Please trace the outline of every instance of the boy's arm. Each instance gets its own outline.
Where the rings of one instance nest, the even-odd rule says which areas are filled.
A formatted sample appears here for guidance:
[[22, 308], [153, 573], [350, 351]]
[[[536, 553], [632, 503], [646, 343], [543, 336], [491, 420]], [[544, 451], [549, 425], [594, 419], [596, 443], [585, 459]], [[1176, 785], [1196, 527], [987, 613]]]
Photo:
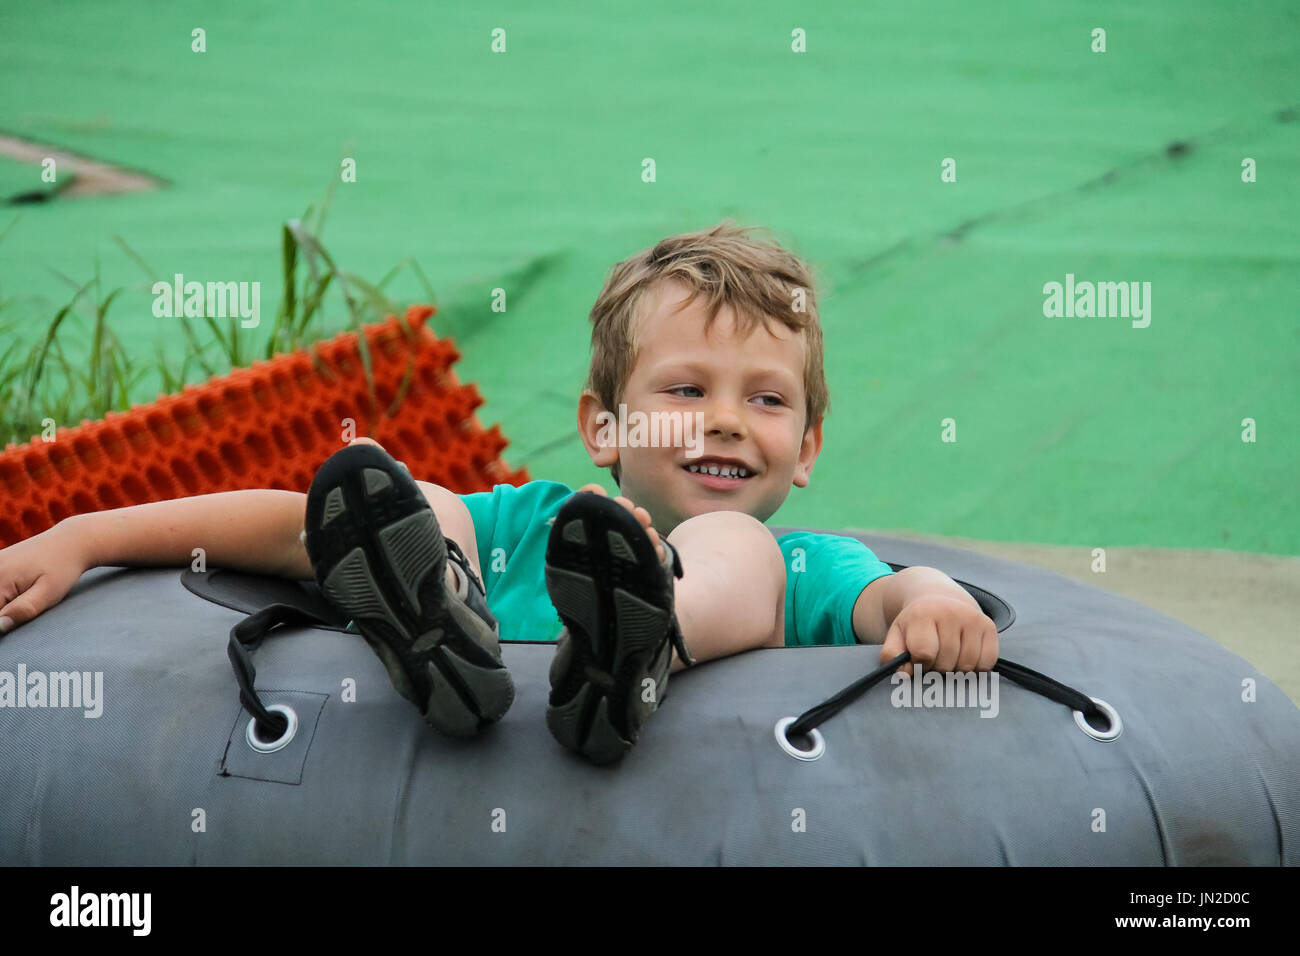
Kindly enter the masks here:
[[[878, 578], [866, 586], [855, 601], [852, 618], [854, 632], [861, 643], [882, 644], [881, 662], [889, 660], [906, 650], [911, 652], [914, 659], [940, 670], [989, 670], [997, 660], [997, 631], [992, 621], [980, 609], [973, 597], [947, 575], [933, 568], [917, 566]], [[910, 661], [902, 669], [909, 674], [913, 673]]]
[[78, 515], [64, 520], [80, 541], [87, 568], [99, 566], [183, 566], [192, 563], [195, 549], [202, 548], [207, 565], [304, 580], [314, 577], [300, 534], [304, 526], [306, 494], [286, 490], [251, 489], [188, 497]]

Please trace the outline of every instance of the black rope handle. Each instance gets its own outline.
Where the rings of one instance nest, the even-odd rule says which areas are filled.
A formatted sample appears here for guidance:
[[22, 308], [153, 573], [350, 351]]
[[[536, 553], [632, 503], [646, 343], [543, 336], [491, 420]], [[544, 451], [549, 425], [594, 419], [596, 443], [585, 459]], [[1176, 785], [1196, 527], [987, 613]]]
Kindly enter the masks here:
[[[819, 704], [802, 713], [786, 731], [787, 737], [806, 734], [835, 715], [862, 696], [868, 690], [912, 659], [909, 652], [904, 652]], [[1041, 673], [1008, 660], [999, 658], [992, 670], [1033, 692], [1037, 693], [1084, 714], [1085, 718], [1107, 719], [1104, 713], [1088, 696]]]
[[787, 729], [787, 737], [806, 734], [859, 698], [868, 690], [902, 665], [911, 660], [910, 652], [904, 652], [813, 708], [806, 711]]
[[241, 705], [251, 714], [259, 734], [265, 739], [277, 739], [287, 730], [288, 720], [284, 714], [269, 711], [260, 698], [254, 686], [256, 673], [251, 654], [272, 630], [281, 625], [332, 625], [314, 613], [292, 605], [277, 603], [265, 607], [241, 620], [231, 629], [227, 651], [238, 686]]
[[1019, 664], [1000, 658], [995, 664], [993, 669], [1014, 682], [1032, 691], [1064, 705], [1073, 710], [1081, 711], [1087, 717], [1100, 717], [1105, 720], [1105, 715], [1088, 696], [1041, 673]]

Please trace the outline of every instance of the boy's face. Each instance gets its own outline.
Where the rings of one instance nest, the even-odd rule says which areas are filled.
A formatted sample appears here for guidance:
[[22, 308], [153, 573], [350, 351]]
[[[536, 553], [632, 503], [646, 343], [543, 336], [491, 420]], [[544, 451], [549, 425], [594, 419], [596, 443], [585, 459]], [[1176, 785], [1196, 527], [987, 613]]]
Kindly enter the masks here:
[[[637, 357], [622, 397], [630, 420], [634, 412], [669, 414], [681, 417], [684, 444], [670, 448], [668, 434], [646, 426], [649, 442], [633, 447], [601, 447], [601, 401], [588, 390], [580, 399], [579, 426], [594, 464], [604, 467], [620, 462], [621, 493], [650, 513], [655, 529], [666, 535], [687, 518], [714, 511], [741, 511], [765, 522], [781, 505], [793, 484], [804, 488], [822, 444], [821, 422], [805, 430], [804, 341], [797, 333], [773, 322], [773, 332], [759, 324], [747, 338], [737, 337], [734, 312], [727, 306], [721, 308], [707, 338], [703, 332], [706, 312], [704, 295], [677, 314], [672, 311], [690, 292], [676, 281], [662, 281], [636, 333]], [[718, 458], [744, 463], [750, 477], [728, 479], [690, 473], [687, 465], [706, 465]]]

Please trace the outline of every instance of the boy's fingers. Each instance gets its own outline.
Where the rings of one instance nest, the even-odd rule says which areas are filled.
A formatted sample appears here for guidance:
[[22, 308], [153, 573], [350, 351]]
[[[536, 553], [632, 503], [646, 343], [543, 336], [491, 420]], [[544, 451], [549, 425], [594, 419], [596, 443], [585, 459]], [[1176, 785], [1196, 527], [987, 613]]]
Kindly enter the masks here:
[[982, 671], [991, 670], [998, 660], [999, 648], [999, 642], [998, 633], [995, 626], [990, 623], [986, 627], [981, 649], [978, 665], [978, 669]]
[[661, 562], [666, 558], [666, 553], [660, 541], [660, 537], [655, 529], [647, 525], [647, 530]]
[[906, 633], [906, 649], [911, 653], [913, 660], [926, 666], [926, 669], [939, 669], [937, 658], [941, 650], [940, 635], [934, 623], [930, 621], [913, 623]]
[[[888, 631], [880, 655], [880, 663], [883, 664], [903, 653], [907, 649], [904, 632], [896, 621]], [[913, 671], [912, 664], [908, 662], [898, 669], [902, 672], [911, 675]]]
[[12, 625], [7, 630], [29, 621], [53, 603], [49, 598], [49, 583], [44, 576], [38, 578], [24, 591], [7, 604], [0, 608], [0, 617], [10, 619]]
[[618, 496], [614, 500], [628, 509], [647, 530], [655, 547], [660, 560], [664, 560], [666, 553], [660, 543], [658, 534], [651, 525], [651, 516], [645, 508], [636, 505], [629, 499], [624, 496]]
[[973, 627], [967, 626], [962, 628], [960, 636], [960, 647], [956, 662], [956, 670], [964, 672], [971, 671], [976, 669], [981, 657], [983, 638], [983, 625]]
[[592, 483], [585, 485], [579, 489], [579, 492], [597, 493], [608, 498], [608, 494], [604, 487], [598, 484]]
[[962, 633], [960, 625], [949, 622], [944, 622], [935, 626], [938, 643], [938, 647], [933, 660], [932, 669], [946, 672], [954, 670], [961, 648]]

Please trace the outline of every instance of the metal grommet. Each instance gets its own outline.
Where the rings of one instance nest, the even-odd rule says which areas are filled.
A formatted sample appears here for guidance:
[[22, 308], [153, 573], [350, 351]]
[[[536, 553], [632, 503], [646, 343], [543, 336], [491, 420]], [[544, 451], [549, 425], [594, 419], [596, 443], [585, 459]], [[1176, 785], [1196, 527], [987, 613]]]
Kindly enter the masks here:
[[282, 713], [287, 719], [287, 725], [283, 733], [277, 739], [268, 742], [260, 739], [256, 733], [257, 719], [252, 717], [247, 724], [246, 735], [246, 740], [249, 746], [257, 752], [266, 754], [275, 752], [287, 746], [294, 737], [298, 728], [298, 717], [292, 708], [282, 704], [274, 704], [267, 707], [268, 711]]
[[791, 756], [804, 761], [811, 761], [819, 758], [825, 753], [825, 742], [823, 737], [815, 727], [808, 732], [813, 742], [813, 747], [809, 750], [799, 750], [788, 738], [785, 731], [796, 722], [796, 717], [786, 717], [779, 720], [775, 726], [775, 735], [777, 742], [781, 749]]
[[1072, 711], [1076, 723], [1083, 732], [1094, 739], [1101, 741], [1112, 741], [1119, 737], [1123, 728], [1122, 721], [1119, 714], [1111, 705], [1096, 697], [1088, 698], [1106, 715], [1110, 722], [1110, 727], [1104, 731], [1098, 731], [1088, 723], [1082, 711], [1078, 710]]

